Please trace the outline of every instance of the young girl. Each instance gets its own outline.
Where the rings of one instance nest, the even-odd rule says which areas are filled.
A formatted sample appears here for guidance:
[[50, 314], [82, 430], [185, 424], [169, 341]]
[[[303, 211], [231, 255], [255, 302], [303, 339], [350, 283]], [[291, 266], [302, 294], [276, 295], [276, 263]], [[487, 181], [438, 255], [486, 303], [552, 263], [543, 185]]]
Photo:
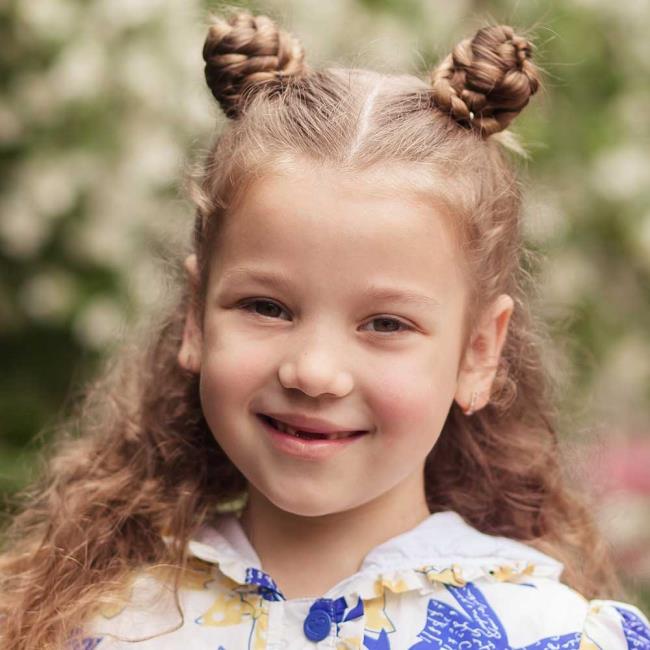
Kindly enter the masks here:
[[539, 72], [531, 60], [531, 44], [507, 26], [489, 26], [459, 44], [426, 80], [353, 69], [310, 70], [298, 42], [264, 17], [240, 13], [211, 25], [204, 48], [208, 86], [231, 121], [214, 144], [191, 191], [198, 211], [178, 302], [155, 332], [124, 351], [88, 395], [74, 434], [63, 439], [41, 488], [33, 491], [8, 532], [0, 565], [0, 647], [18, 650], [53, 648], [238, 650], [243, 649], [601, 649], [650, 648], [650, 626], [639, 608], [616, 601], [617, 579], [586, 507], [563, 483], [547, 372], [526, 300], [518, 183], [506, 160], [504, 131], [539, 88]]

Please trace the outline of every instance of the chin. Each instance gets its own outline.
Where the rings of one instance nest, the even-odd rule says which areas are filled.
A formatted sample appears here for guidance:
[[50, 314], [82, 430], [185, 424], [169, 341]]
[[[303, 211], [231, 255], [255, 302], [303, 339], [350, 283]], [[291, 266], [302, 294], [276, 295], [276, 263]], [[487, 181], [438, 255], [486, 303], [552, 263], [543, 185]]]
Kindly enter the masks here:
[[294, 489], [282, 492], [264, 493], [266, 498], [277, 508], [283, 511], [297, 516], [308, 517], [320, 517], [329, 515], [351, 509], [354, 505], [339, 499], [333, 498], [324, 494], [324, 490], [304, 491], [294, 487]]

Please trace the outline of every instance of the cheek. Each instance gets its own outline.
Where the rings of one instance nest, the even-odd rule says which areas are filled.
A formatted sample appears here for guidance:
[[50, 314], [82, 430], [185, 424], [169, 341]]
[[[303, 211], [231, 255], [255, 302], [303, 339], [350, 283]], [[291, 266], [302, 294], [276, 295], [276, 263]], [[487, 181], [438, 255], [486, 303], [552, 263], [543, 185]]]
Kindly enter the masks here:
[[423, 364], [419, 363], [402, 367], [394, 366], [390, 373], [385, 373], [382, 381], [377, 384], [374, 408], [378, 426], [383, 427], [387, 444], [400, 444], [405, 436], [413, 436], [415, 432], [423, 432], [432, 444], [441, 430], [450, 408], [456, 389], [454, 366], [448, 363], [436, 364], [430, 362]]
[[203, 359], [200, 382], [201, 386], [201, 395], [205, 405], [215, 404], [218, 400], [226, 409], [230, 401], [240, 401], [245, 398], [257, 387], [263, 384], [266, 378], [264, 369], [270, 367], [265, 363], [259, 346], [249, 345], [242, 341], [235, 340], [231, 337], [224, 337], [220, 338], [214, 336], [206, 338], [203, 354]]

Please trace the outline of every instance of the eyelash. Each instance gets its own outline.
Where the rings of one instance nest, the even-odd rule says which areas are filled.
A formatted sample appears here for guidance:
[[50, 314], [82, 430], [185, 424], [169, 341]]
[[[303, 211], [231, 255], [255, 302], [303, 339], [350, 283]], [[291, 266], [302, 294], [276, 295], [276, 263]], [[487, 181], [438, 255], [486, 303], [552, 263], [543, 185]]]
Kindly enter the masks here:
[[[285, 311], [279, 304], [273, 301], [264, 299], [252, 299], [239, 304], [238, 307], [255, 315], [264, 317], [266, 316], [253, 311], [249, 308], [257, 304], [271, 304]], [[395, 318], [386, 316], [386, 317], [381, 316], [373, 318], [370, 322], [377, 320], [386, 320], [393, 321], [401, 325], [405, 329], [386, 332], [374, 332], [380, 334], [393, 334], [405, 331], [411, 331], [416, 329], [403, 321]]]

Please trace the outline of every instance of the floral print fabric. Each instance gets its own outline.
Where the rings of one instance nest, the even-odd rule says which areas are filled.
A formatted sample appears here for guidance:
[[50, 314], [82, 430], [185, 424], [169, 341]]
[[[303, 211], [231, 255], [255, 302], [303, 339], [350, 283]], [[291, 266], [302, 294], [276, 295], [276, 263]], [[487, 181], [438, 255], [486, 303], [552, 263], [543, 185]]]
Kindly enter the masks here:
[[309, 648], [339, 650], [650, 650], [650, 622], [637, 607], [614, 600], [588, 600], [559, 581], [563, 566], [558, 561], [516, 540], [483, 534], [467, 524], [456, 512], [437, 512], [411, 530], [376, 547], [365, 558], [358, 572], [333, 587], [319, 599], [286, 599], [272, 577], [264, 572], [234, 513], [223, 515], [212, 525], [203, 527], [189, 544], [190, 563], [178, 593], [178, 608], [163, 569], [144, 570], [133, 582], [129, 602], [105, 609], [91, 622], [85, 638], [73, 650], [177, 650], [296, 650]]

